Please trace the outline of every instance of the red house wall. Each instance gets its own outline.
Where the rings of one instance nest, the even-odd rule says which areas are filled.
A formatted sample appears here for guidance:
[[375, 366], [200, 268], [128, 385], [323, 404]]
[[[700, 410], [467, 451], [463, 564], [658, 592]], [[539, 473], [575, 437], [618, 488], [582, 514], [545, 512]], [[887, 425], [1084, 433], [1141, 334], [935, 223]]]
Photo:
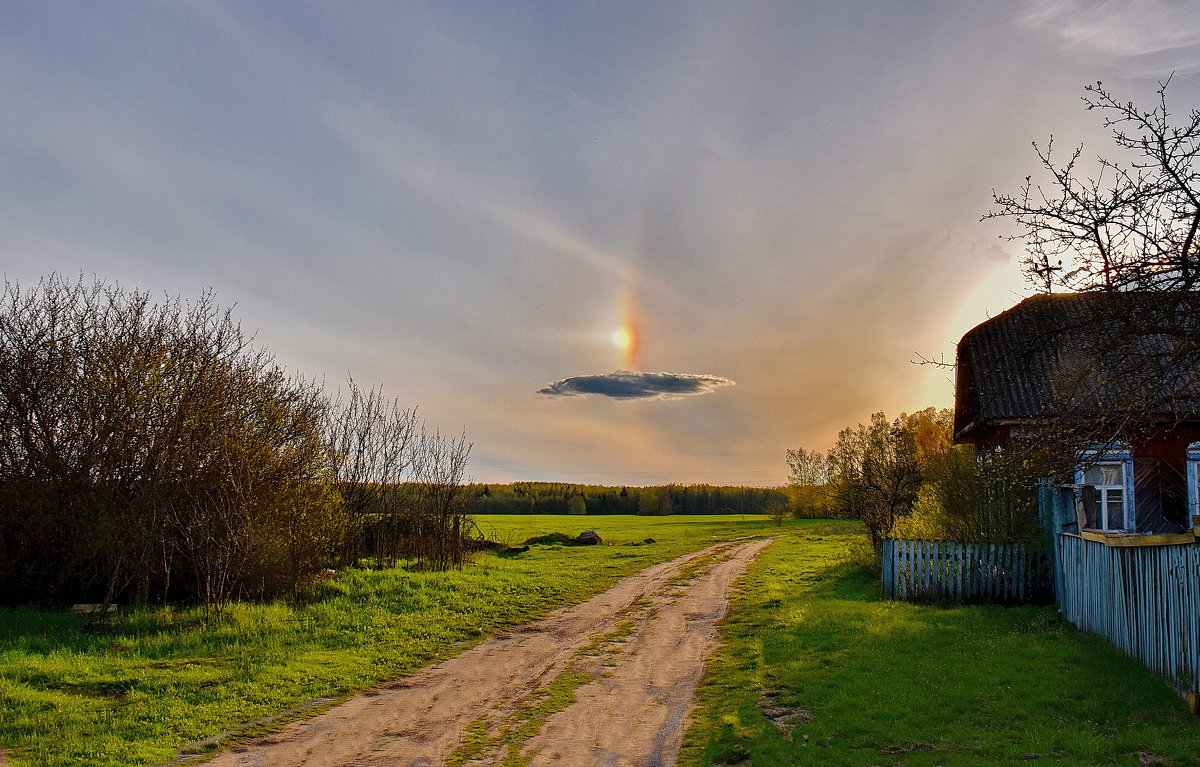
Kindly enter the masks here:
[[1191, 527], [1188, 504], [1187, 471], [1187, 445], [1200, 440], [1200, 424], [1189, 422], [1165, 428], [1149, 431], [1132, 440], [1135, 512], [1138, 532], [1177, 532]]

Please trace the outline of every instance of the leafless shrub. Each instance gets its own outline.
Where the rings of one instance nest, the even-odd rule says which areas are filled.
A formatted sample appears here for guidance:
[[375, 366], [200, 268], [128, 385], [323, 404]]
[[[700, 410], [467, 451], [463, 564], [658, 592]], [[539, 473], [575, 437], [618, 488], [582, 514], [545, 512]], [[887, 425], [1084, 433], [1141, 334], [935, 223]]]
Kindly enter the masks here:
[[286, 373], [207, 292], [193, 301], [163, 298], [98, 280], [67, 280], [55, 274], [28, 288], [6, 281], [0, 300], [0, 600], [12, 602], [188, 599], [220, 608], [231, 599], [301, 591], [315, 584], [330, 563], [349, 564], [365, 553], [391, 561], [411, 555], [424, 567], [448, 567], [462, 562], [465, 513], [462, 482], [470, 447], [465, 440], [426, 432], [412, 410], [351, 384], [349, 394], [331, 402], [318, 385]]
[[394, 563], [400, 555], [401, 538], [407, 527], [408, 508], [399, 487], [409, 479], [420, 443], [421, 427], [415, 408], [406, 408], [384, 396], [381, 387], [363, 391], [351, 378], [347, 392], [338, 394], [328, 412], [326, 427], [327, 452], [331, 472], [341, 496], [346, 515], [339, 555], [340, 564], [353, 565], [369, 555], [384, 565]]
[[413, 493], [414, 529], [407, 552], [418, 566], [434, 569], [444, 569], [461, 565], [465, 559], [464, 540], [474, 497], [465, 492], [464, 476], [471, 447], [464, 434], [454, 437], [422, 429], [414, 465], [414, 483], [409, 487]]

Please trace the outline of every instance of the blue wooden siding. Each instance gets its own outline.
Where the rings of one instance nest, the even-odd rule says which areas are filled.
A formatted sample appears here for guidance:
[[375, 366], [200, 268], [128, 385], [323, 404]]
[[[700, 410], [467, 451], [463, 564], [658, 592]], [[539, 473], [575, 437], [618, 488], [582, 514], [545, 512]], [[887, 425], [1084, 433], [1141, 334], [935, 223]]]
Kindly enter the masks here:
[[1058, 585], [1057, 592], [1062, 616], [1078, 627], [1100, 634], [1125, 653], [1190, 690], [1195, 690], [1200, 662], [1200, 545], [1112, 547], [1070, 535], [1058, 535], [1057, 539]]
[[884, 543], [882, 574], [883, 597], [893, 599], [911, 601], [987, 602], [1022, 603], [1032, 600], [1043, 588], [1046, 570], [1039, 556], [1022, 544], [969, 544], [946, 541], [887, 539]]

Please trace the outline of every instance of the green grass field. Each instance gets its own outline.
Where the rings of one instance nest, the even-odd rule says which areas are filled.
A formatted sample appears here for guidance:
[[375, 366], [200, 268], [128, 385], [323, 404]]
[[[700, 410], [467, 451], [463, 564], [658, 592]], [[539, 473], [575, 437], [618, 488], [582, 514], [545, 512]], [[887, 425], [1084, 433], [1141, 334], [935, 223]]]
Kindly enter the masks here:
[[[718, 653], [700, 690], [696, 723], [688, 733], [680, 764], [980, 766], [1019, 765], [1200, 765], [1200, 721], [1189, 715], [1182, 700], [1137, 662], [1124, 657], [1097, 637], [1085, 635], [1059, 619], [1054, 608], [981, 606], [939, 607], [880, 601], [875, 567], [863, 566], [856, 527], [835, 523], [793, 531], [766, 549], [748, 573], [723, 630], [727, 643]], [[768, 720], [767, 713], [783, 722], [783, 728]]]
[[532, 536], [596, 529], [609, 545], [597, 547], [537, 546], [520, 555], [482, 554], [462, 571], [438, 574], [394, 570], [342, 572], [319, 598], [308, 603], [236, 604], [207, 624], [200, 610], [171, 608], [121, 611], [105, 625], [88, 626], [88, 619], [64, 611], [0, 610], [0, 741], [12, 765], [143, 765], [171, 761], [180, 747], [315, 699], [343, 697], [376, 682], [411, 672], [500, 627], [535, 619], [558, 605], [584, 599], [637, 570], [730, 537], [758, 532], [769, 524], [761, 517], [612, 517], [493, 516], [479, 520], [483, 531], [515, 545]]
[[[877, 597], [875, 570], [862, 564], [861, 535], [854, 523], [788, 522], [781, 537], [752, 565], [723, 630], [726, 642], [710, 666], [680, 764], [825, 765], [1187, 765], [1200, 763], [1200, 726], [1176, 695], [1138, 664], [1060, 621], [1052, 608], [935, 607], [883, 602]], [[395, 570], [343, 572], [324, 594], [307, 604], [236, 605], [207, 625], [197, 609], [124, 610], [106, 625], [88, 628], [87, 619], [60, 611], [0, 611], [0, 741], [13, 765], [143, 765], [169, 761], [186, 744], [319, 698], [337, 699], [447, 656], [492, 630], [539, 617], [555, 606], [584, 599], [638, 569], [732, 536], [779, 532], [762, 517], [493, 517], [481, 520], [482, 529], [514, 545], [534, 536], [596, 529], [610, 546], [537, 546], [519, 555], [485, 554], [463, 571], [439, 574]], [[781, 729], [763, 711], [789, 723]]]

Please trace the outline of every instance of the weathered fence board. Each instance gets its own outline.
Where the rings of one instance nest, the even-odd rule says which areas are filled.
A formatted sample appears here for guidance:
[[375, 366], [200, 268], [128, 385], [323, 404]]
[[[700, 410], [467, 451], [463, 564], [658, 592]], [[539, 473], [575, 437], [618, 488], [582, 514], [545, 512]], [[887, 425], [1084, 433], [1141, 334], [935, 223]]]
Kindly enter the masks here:
[[1200, 545], [1112, 547], [1070, 535], [1058, 535], [1057, 545], [1060, 610], [1064, 618], [1079, 627], [1100, 634], [1122, 651], [1189, 690], [1196, 690], [1200, 667]]
[[913, 601], [991, 602], [1022, 603], [1029, 600], [1044, 587], [1045, 568], [1041, 562], [1042, 558], [1022, 544], [968, 544], [946, 541], [931, 541], [900, 539], [887, 539], [884, 544], [882, 575], [883, 594], [885, 598]]

